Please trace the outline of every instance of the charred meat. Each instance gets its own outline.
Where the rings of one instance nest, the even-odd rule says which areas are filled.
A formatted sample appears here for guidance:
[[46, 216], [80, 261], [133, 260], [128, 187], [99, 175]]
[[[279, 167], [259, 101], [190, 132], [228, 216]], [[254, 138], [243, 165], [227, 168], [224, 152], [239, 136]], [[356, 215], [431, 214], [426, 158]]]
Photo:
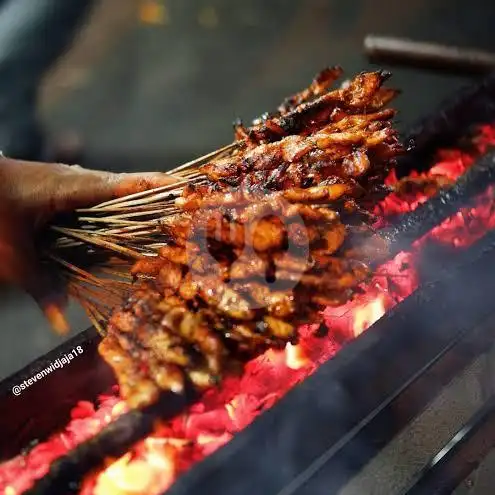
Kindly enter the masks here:
[[135, 408], [154, 402], [163, 389], [179, 393], [187, 387], [202, 389], [215, 385], [227, 372], [240, 369], [246, 361], [273, 347], [282, 348], [289, 342], [297, 342], [297, 325], [317, 320], [324, 306], [345, 304], [371, 275], [369, 261], [382, 255], [386, 248], [368, 226], [371, 216], [367, 210], [385, 190], [384, 180], [401, 148], [391, 121], [395, 113], [385, 107], [398, 92], [382, 86], [389, 75], [383, 72], [361, 73], [341, 88], [329, 90], [330, 86], [343, 73], [339, 67], [333, 67], [322, 72], [307, 89], [287, 99], [274, 115], [264, 116], [247, 129], [239, 123], [235, 129], [238, 146], [234, 151], [201, 167], [202, 181], [186, 188], [175, 204], [181, 213], [164, 219], [160, 225], [163, 242], [156, 258], [139, 260], [132, 269], [135, 280], [133, 291], [126, 304], [113, 313], [106, 336], [100, 344], [100, 352], [116, 373], [122, 396]]

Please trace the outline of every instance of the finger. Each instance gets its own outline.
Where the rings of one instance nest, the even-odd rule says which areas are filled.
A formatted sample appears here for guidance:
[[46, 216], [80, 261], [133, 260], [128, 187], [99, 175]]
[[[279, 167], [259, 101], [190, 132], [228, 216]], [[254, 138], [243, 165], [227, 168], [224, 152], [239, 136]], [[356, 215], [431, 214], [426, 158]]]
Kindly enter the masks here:
[[157, 187], [174, 184], [182, 179], [166, 173], [115, 173], [86, 169], [80, 167], [53, 163], [26, 162], [0, 158], [0, 192], [3, 198], [7, 199], [25, 213], [27, 212], [35, 218], [35, 226], [39, 226], [48, 220], [53, 214], [70, 211], [78, 208], [89, 207], [130, 194]]
[[170, 185], [183, 180], [183, 178], [174, 176], [170, 174], [158, 173], [147, 173], [143, 174], [137, 173], [128, 173], [126, 174], [118, 174], [121, 176], [116, 178], [116, 182], [114, 194], [117, 197], [121, 197], [145, 191], [152, 189]]
[[115, 173], [96, 171], [78, 168], [72, 174], [68, 174], [58, 181], [54, 196], [51, 201], [54, 208], [53, 212], [62, 212], [85, 207], [91, 207], [103, 202], [155, 188], [174, 184], [181, 179], [165, 173]]

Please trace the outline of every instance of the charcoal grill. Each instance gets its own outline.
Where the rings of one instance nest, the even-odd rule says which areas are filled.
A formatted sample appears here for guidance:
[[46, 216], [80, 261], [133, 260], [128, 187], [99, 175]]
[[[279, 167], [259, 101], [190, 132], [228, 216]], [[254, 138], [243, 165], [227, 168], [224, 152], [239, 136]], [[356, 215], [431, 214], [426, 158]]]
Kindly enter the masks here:
[[[495, 282], [492, 270], [495, 265], [495, 233], [490, 232], [470, 248], [456, 254], [426, 249], [419, 268], [423, 275], [421, 287], [338, 353], [226, 445], [181, 476], [166, 493], [170, 495], [188, 495], [206, 492], [239, 495], [255, 493], [284, 495], [299, 494], [437, 494], [450, 493], [465, 481], [495, 444], [495, 396], [488, 385], [482, 390], [465, 417], [453, 418], [448, 430], [436, 436], [438, 441], [409, 446], [410, 459], [392, 482], [385, 473], [393, 463], [390, 453], [398, 444], [410, 441], [418, 424], [432, 418], [433, 412], [455, 396], [456, 387], [479, 381], [491, 359], [495, 330], [495, 311], [491, 306]], [[18, 453], [35, 439], [43, 439], [66, 423], [71, 409], [78, 400], [92, 400], [114, 383], [110, 371], [96, 353], [97, 332], [89, 329], [0, 384], [0, 413], [4, 427], [1, 456], [6, 459]], [[28, 492], [32, 494], [77, 493], [78, 482], [93, 468], [99, 466], [106, 457], [122, 455], [130, 445], [150, 432], [157, 417], [173, 417], [195, 398], [168, 394], [156, 405], [139, 412], [126, 413], [97, 435], [54, 463], [49, 473]], [[438, 146], [451, 143], [475, 123], [495, 121], [495, 74], [457, 95], [432, 116], [422, 121], [409, 134], [406, 141], [415, 147], [399, 164], [400, 175], [427, 165]], [[441, 193], [413, 213], [403, 217], [387, 234], [398, 251], [462, 207], [495, 180], [495, 154], [490, 152], [450, 191]], [[53, 373], [18, 397], [12, 396], [12, 386], [31, 376], [62, 354], [80, 345], [84, 353], [62, 372]]]

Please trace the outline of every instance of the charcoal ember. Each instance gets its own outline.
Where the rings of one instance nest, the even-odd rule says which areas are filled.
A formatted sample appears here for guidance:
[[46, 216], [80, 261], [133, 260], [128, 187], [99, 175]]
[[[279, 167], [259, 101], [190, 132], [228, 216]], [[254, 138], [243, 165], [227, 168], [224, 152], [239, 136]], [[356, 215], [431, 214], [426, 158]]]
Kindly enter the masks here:
[[405, 177], [397, 182], [394, 187], [394, 191], [400, 199], [407, 200], [416, 199], [419, 195], [423, 195], [425, 197], [431, 197], [438, 193], [441, 189], [452, 186], [455, 181], [451, 180], [444, 176], [429, 176], [427, 177], [422, 176], [418, 177]]

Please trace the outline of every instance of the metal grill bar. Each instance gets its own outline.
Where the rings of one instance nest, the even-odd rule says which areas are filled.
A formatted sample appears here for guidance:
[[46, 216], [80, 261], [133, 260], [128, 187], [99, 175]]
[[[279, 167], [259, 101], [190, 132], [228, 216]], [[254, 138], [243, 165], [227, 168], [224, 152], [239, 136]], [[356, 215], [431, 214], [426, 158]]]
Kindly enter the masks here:
[[448, 495], [477, 467], [495, 445], [495, 396], [492, 396], [484, 405], [451, 439], [431, 460], [404, 495]]

